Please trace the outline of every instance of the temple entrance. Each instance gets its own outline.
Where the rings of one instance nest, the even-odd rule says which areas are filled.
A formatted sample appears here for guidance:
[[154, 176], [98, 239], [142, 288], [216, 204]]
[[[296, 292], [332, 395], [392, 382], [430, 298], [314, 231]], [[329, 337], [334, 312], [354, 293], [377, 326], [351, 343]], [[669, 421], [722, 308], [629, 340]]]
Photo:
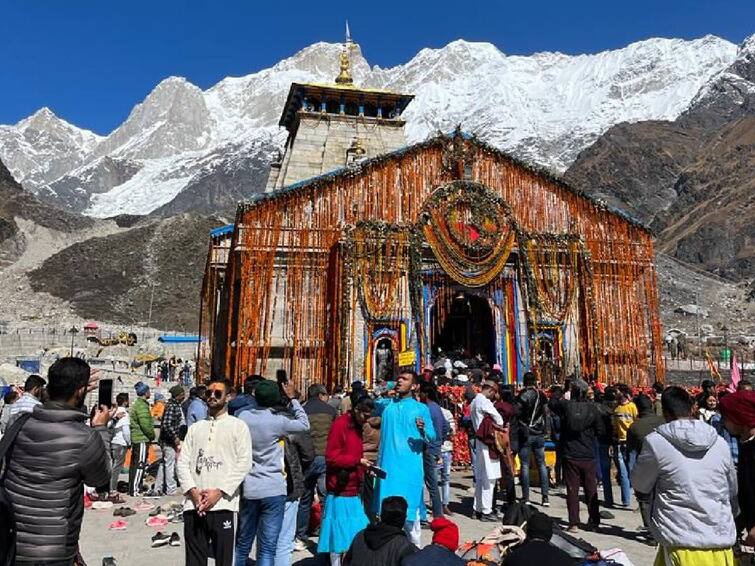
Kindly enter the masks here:
[[497, 360], [495, 344], [496, 336], [492, 311], [486, 298], [459, 290], [446, 299], [439, 296], [431, 310], [432, 351], [435, 356], [442, 351], [453, 359], [469, 359], [479, 357], [483, 362], [492, 366]]

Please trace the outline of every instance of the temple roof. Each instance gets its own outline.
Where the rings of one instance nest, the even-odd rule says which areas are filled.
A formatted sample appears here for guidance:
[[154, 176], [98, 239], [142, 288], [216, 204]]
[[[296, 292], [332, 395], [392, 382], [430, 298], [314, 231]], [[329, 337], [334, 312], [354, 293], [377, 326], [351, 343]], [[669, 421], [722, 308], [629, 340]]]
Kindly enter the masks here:
[[239, 203], [239, 210], [244, 210], [265, 202], [285, 197], [316, 185], [329, 184], [343, 178], [358, 175], [370, 169], [381, 165], [388, 161], [432, 147], [442, 144], [458, 135], [484, 151], [494, 154], [498, 158], [506, 160], [576, 195], [589, 201], [597, 208], [608, 212], [639, 228], [652, 235], [651, 229], [640, 221], [627, 213], [606, 203], [606, 202], [568, 184], [562, 178], [547, 170], [526, 162], [480, 140], [474, 135], [458, 130], [448, 134], [439, 134], [421, 142], [351, 164], [314, 177], [302, 180], [274, 191], [254, 195], [249, 201]]
[[302, 109], [302, 104], [305, 97], [316, 99], [330, 98], [331, 99], [360, 102], [368, 102], [386, 107], [394, 107], [397, 111], [397, 115], [401, 114], [409, 103], [413, 100], [414, 95], [396, 93], [391, 91], [354, 86], [353, 83], [343, 84], [292, 83], [284, 107], [279, 123], [290, 131], [294, 125], [297, 112]]

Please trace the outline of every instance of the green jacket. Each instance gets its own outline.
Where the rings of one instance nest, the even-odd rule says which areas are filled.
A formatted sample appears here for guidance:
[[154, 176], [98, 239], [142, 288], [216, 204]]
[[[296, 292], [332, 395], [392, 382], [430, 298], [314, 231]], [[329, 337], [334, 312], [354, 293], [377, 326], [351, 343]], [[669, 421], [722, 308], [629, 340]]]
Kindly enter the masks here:
[[145, 399], [138, 397], [134, 402], [130, 412], [131, 440], [132, 444], [139, 443], [147, 443], [154, 440], [156, 436], [155, 432], [155, 428], [149, 405]]

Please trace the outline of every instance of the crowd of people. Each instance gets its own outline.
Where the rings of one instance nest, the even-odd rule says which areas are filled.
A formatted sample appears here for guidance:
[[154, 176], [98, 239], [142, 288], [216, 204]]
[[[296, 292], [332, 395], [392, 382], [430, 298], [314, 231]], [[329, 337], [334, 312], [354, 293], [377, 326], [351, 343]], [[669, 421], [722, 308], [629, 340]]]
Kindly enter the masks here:
[[[183, 496], [183, 534], [186, 564], [246, 565], [254, 546], [258, 566], [289, 566], [294, 552], [308, 547], [329, 565], [415, 566], [420, 564], [459, 565], [459, 530], [452, 517], [463, 510], [450, 491], [451, 465], [460, 442], [468, 445], [474, 488], [471, 516], [482, 523], [501, 524], [514, 505], [529, 508], [525, 542], [508, 552], [502, 564], [573, 564], [567, 554], [549, 542], [558, 525], [546, 515], [553, 491], [565, 487], [567, 510], [566, 531], [599, 530], [606, 513], [639, 504], [647, 532], [658, 544], [657, 566], [734, 565], [733, 549], [738, 543], [755, 544], [755, 393], [747, 380], [730, 392], [707, 380], [696, 397], [681, 387], [657, 385], [643, 392], [620, 383], [607, 386], [576, 379], [543, 390], [533, 373], [525, 373], [521, 387], [504, 383], [501, 374], [481, 368], [460, 387], [449, 389], [447, 368], [428, 368], [421, 376], [407, 369], [369, 389], [360, 381], [331, 393], [319, 383], [300, 393], [282, 373], [274, 380], [251, 374], [238, 388], [221, 377], [189, 389], [173, 384], [156, 415], [150, 386], [138, 381], [132, 394], [118, 393], [112, 408], [96, 407], [85, 413], [84, 401], [98, 380], [84, 360], [64, 357], [51, 366], [46, 379], [32, 375], [21, 392], [8, 391], [0, 419], [4, 435], [0, 452], [8, 446], [0, 492], [0, 509], [16, 519], [14, 533], [0, 520], [0, 537], [10, 537], [17, 564], [82, 564], [78, 546], [86, 484], [95, 490], [94, 498], [124, 504], [118, 478], [130, 448], [128, 496]], [[153, 443], [161, 448], [156, 471], [148, 456]], [[431, 528], [432, 544], [421, 546], [421, 525]], [[540, 501], [532, 498], [531, 473], [539, 485]], [[582, 522], [579, 491], [583, 491], [588, 520]], [[547, 466], [546, 449], [555, 451], [555, 465]], [[614, 502], [613, 478], [621, 499]]]

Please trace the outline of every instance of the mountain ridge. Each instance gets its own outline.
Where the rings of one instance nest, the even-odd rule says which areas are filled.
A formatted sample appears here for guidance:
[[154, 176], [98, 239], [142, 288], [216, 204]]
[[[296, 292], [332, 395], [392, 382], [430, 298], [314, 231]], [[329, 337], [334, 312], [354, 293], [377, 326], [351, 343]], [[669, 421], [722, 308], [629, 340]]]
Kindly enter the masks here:
[[[450, 130], [459, 123], [493, 145], [551, 169], [564, 170], [580, 151], [616, 122], [677, 117], [705, 82], [733, 61], [737, 46], [709, 34], [696, 40], [653, 38], [596, 54], [567, 55], [550, 52], [508, 56], [491, 43], [456, 40], [439, 49], [424, 48], [406, 63], [385, 69], [367, 64], [358, 45], [352, 55], [354, 80], [362, 86], [414, 92], [416, 98], [406, 111], [408, 143], [420, 141], [438, 130]], [[264, 187], [265, 168], [287, 134], [276, 126], [290, 82], [331, 82], [336, 75], [341, 45], [320, 42], [304, 48], [269, 68], [239, 77], [226, 77], [204, 91], [181, 76], [164, 78], [109, 135], [76, 145], [70, 135], [61, 141], [62, 154], [55, 154], [55, 144], [38, 149], [33, 143], [19, 144], [17, 138], [25, 134], [13, 126], [0, 126], [0, 156], [28, 190], [63, 208], [97, 217], [125, 214], [146, 214], [160, 210], [190, 210], [195, 202], [201, 212], [212, 212], [210, 201], [227, 206], [233, 199], [247, 198]], [[216, 195], [206, 203], [197, 193], [201, 186], [214, 186]], [[250, 171], [256, 178], [244, 183], [238, 181], [238, 170]]]

